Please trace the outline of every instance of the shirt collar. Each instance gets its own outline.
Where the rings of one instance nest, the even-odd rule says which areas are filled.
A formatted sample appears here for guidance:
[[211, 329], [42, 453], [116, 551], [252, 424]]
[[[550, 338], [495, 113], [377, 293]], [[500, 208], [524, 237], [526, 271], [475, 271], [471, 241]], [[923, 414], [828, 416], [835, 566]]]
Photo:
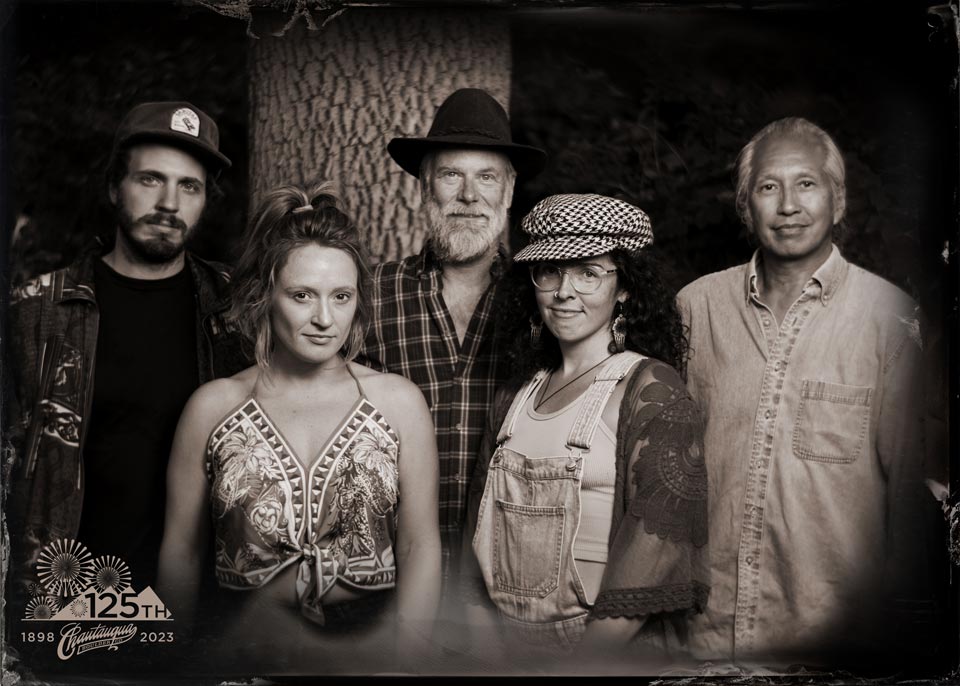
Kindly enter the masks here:
[[814, 273], [811, 278], [819, 283], [821, 288], [820, 295], [821, 303], [826, 306], [830, 300], [836, 293], [847, 271], [848, 265], [836, 245], [833, 245], [830, 256]]
[[437, 257], [431, 244], [427, 241], [421, 250], [417, 266], [417, 276], [422, 278], [432, 272], [441, 270], [442, 266], [440, 261]]
[[[828, 258], [813, 274], [808, 284], [815, 281], [819, 288], [819, 299], [825, 307], [835, 294], [847, 272], [848, 264], [834, 243]], [[754, 253], [748, 265], [745, 283], [745, 297], [748, 304], [753, 298], [760, 299], [757, 287], [757, 277], [758, 269], [762, 261], [762, 254], [758, 248]]]
[[[431, 243], [427, 241], [422, 248], [417, 265], [417, 276], [422, 278], [433, 272], [441, 272], [443, 266], [441, 261], [437, 256]], [[497, 254], [490, 268], [490, 274], [493, 281], [499, 280], [506, 270], [509, 260], [509, 254], [504, 244], [500, 243], [497, 250]]]
[[757, 287], [757, 272], [761, 259], [760, 249], [756, 249], [747, 266], [744, 288], [746, 303], [749, 305], [752, 300], [759, 299], [759, 295]]

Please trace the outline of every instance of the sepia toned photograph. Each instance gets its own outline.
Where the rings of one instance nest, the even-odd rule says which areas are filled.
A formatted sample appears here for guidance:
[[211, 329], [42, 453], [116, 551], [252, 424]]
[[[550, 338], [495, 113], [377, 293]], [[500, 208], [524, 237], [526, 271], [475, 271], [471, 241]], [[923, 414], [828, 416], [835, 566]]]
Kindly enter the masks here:
[[957, 3], [773, 2], [584, 2], [561, 0], [126, 0], [0, 0], [0, 141], [2, 409], [2, 684], [314, 683], [318, 678], [627, 677], [660, 683], [949, 683], [960, 670], [960, 612], [955, 577], [960, 551], [957, 463], [960, 118]]

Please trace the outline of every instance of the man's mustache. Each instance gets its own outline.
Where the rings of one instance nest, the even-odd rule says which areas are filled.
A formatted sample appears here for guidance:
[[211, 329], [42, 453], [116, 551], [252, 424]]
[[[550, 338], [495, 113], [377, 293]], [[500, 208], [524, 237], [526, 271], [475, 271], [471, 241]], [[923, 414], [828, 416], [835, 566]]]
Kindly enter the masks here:
[[491, 218], [488, 213], [474, 209], [460, 208], [452, 208], [445, 211], [446, 216], [451, 217], [463, 216], [464, 217], [482, 217]]
[[186, 231], [187, 227], [184, 221], [172, 214], [162, 213], [159, 212], [141, 216], [138, 220], [138, 223], [144, 223], [158, 225], [163, 225]]

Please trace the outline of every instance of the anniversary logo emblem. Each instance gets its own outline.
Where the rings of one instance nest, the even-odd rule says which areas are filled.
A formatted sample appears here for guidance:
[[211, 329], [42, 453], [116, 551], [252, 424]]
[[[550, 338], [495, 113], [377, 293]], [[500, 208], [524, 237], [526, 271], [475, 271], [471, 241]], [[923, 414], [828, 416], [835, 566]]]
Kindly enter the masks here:
[[[36, 569], [39, 582], [30, 586], [31, 598], [26, 606], [24, 621], [35, 623], [35, 630], [21, 632], [21, 640], [27, 643], [55, 643], [58, 659], [65, 660], [99, 649], [116, 651], [120, 645], [135, 639], [148, 643], [172, 643], [175, 632], [168, 630], [153, 630], [153, 622], [173, 622], [172, 614], [150, 586], [137, 592], [127, 564], [116, 556], [94, 557], [81, 542], [71, 539], [60, 539], [46, 546], [40, 554]], [[140, 630], [137, 622], [151, 622], [151, 631]]]

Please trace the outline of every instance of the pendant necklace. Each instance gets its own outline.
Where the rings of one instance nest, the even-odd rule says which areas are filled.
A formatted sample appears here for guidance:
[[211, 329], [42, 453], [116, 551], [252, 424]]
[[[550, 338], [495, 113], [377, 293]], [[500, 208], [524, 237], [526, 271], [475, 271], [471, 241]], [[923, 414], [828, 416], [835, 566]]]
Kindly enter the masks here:
[[[534, 411], [538, 411], [547, 401], [558, 394], [566, 388], [611, 358], [613, 353], [575, 377], [571, 380], [552, 393], [543, 398], [537, 403], [534, 406]], [[545, 391], [552, 379], [552, 371], [545, 386]]]

